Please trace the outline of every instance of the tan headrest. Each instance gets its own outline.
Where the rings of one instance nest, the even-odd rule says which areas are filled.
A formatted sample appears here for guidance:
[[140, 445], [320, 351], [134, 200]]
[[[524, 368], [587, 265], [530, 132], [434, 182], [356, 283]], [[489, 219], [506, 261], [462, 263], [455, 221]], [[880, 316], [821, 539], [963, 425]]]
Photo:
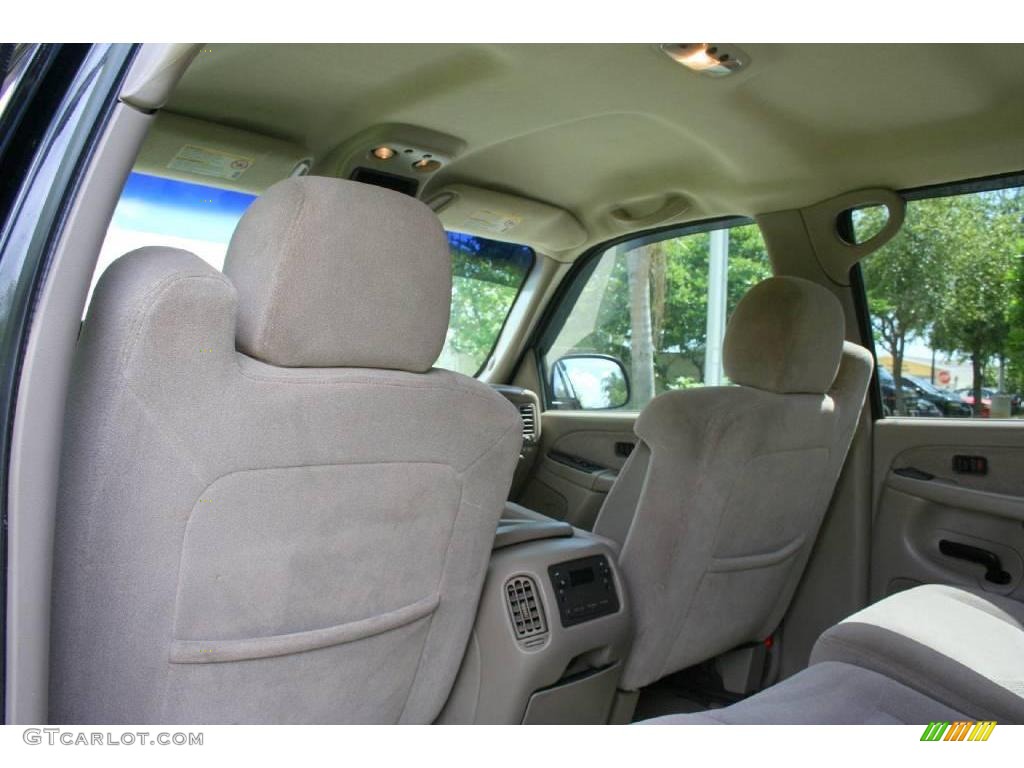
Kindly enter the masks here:
[[384, 368], [424, 372], [438, 359], [448, 329], [451, 295], [451, 265], [446, 235], [436, 215], [418, 200], [384, 188], [332, 178], [304, 177], [285, 180], [270, 187], [252, 204], [239, 223], [229, 245], [224, 271], [236, 286], [239, 296], [237, 346], [244, 353], [274, 365], [296, 367], [351, 367]]
[[845, 335], [845, 320], [840, 302], [829, 290], [815, 283], [797, 277], [772, 277], [756, 285], [741, 299], [729, 321], [724, 341], [723, 358], [725, 373], [734, 383], [778, 393], [826, 393], [831, 387], [838, 371]]

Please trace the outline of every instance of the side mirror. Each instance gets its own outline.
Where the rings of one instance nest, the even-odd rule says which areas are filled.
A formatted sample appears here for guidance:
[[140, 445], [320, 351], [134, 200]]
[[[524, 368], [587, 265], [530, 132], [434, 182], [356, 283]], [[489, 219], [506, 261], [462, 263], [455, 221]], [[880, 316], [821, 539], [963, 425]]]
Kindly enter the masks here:
[[630, 401], [630, 390], [628, 378], [622, 362], [611, 356], [595, 354], [573, 354], [561, 358], [554, 364], [551, 375], [551, 390], [555, 407], [559, 409], [592, 410], [604, 410], [622, 407]]

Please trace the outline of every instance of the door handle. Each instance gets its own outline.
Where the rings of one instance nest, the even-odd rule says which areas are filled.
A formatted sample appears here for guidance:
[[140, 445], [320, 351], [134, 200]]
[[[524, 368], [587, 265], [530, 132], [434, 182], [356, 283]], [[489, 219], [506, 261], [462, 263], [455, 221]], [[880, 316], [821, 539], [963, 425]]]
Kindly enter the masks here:
[[914, 467], [901, 467], [893, 470], [893, 473], [900, 476], [917, 480], [928, 481], [932, 480], [936, 477], [932, 474], [918, 469]]
[[1003, 569], [1001, 561], [997, 554], [989, 550], [959, 542], [944, 539], [939, 541], [939, 551], [946, 556], [982, 565], [986, 568], [985, 579], [990, 582], [999, 585], [1009, 584], [1011, 580], [1011, 574]]
[[557, 451], [549, 451], [547, 455], [552, 460], [568, 466], [579, 471], [591, 474], [596, 474], [606, 469], [606, 467], [590, 461], [586, 459]]

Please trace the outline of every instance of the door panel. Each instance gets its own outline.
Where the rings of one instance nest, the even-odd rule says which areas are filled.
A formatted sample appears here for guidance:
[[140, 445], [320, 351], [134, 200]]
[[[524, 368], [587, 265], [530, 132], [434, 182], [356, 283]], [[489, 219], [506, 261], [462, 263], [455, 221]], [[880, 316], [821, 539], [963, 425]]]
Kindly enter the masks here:
[[[873, 600], [920, 583], [937, 582], [963, 585], [1024, 600], [1024, 422], [1000, 421], [885, 419], [875, 424], [875, 488], [876, 510], [873, 537], [871, 596]], [[953, 468], [955, 456], [985, 459], [985, 474], [964, 473]]]
[[515, 501], [529, 508], [588, 530], [592, 528], [605, 497], [627, 457], [629, 448], [637, 441], [633, 429], [637, 412], [599, 412], [550, 410], [543, 413], [539, 455], [525, 484]]

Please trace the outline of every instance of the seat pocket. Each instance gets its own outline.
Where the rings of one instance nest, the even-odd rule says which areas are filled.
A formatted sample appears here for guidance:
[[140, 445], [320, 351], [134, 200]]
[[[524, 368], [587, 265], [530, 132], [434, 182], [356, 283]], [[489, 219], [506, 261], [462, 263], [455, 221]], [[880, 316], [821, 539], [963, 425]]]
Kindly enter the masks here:
[[368, 618], [319, 629], [264, 637], [220, 640], [188, 640], [176, 639], [171, 643], [169, 657], [170, 663], [195, 664], [242, 661], [300, 653], [368, 638], [396, 629], [433, 614], [439, 604], [439, 596], [435, 595], [389, 612]]

